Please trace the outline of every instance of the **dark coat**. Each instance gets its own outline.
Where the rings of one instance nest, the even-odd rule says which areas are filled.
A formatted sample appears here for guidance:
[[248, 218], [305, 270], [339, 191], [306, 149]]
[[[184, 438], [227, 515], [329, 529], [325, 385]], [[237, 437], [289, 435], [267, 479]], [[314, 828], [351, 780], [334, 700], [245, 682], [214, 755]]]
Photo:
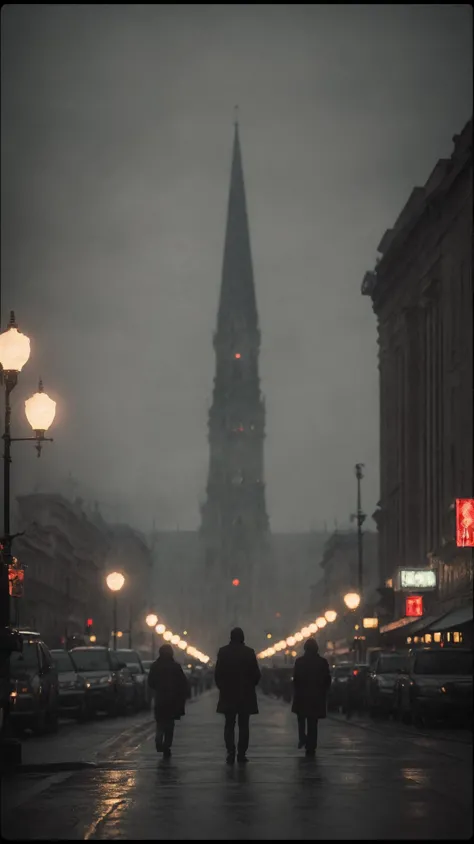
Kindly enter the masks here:
[[181, 666], [171, 658], [164, 658], [160, 655], [151, 666], [148, 677], [148, 684], [154, 693], [155, 720], [160, 721], [178, 719], [185, 714], [185, 702], [189, 695], [189, 686]]
[[328, 662], [317, 653], [305, 653], [304, 655], [296, 659], [293, 674], [293, 697], [292, 712], [307, 717], [326, 718], [326, 699], [331, 683], [331, 677]]
[[243, 643], [231, 642], [219, 649], [215, 670], [215, 683], [220, 693], [216, 712], [225, 713], [258, 714], [258, 708], [255, 688], [260, 680], [261, 675], [256, 656], [255, 651]]

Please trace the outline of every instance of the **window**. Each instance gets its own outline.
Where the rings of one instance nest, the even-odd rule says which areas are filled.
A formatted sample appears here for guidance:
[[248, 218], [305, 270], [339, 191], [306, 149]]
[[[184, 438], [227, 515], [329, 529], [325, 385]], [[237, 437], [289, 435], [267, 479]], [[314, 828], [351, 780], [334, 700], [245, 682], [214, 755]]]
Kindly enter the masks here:
[[108, 657], [108, 653], [104, 648], [103, 650], [73, 649], [72, 654], [73, 659], [78, 671], [87, 671], [102, 670], [106, 671], [110, 670], [110, 665]]
[[10, 671], [12, 676], [17, 676], [21, 674], [26, 670], [32, 670], [37, 671], [39, 667], [39, 661], [37, 647], [36, 643], [32, 642], [23, 642], [23, 649], [21, 653], [16, 651], [11, 653], [10, 658]]
[[454, 649], [434, 652], [422, 652], [416, 656], [414, 666], [414, 673], [422, 675], [461, 675], [472, 676], [472, 652], [468, 651], [460, 651]]
[[60, 673], [75, 671], [75, 667], [70, 654], [66, 651], [60, 651], [52, 653], [53, 661], [57, 671]]

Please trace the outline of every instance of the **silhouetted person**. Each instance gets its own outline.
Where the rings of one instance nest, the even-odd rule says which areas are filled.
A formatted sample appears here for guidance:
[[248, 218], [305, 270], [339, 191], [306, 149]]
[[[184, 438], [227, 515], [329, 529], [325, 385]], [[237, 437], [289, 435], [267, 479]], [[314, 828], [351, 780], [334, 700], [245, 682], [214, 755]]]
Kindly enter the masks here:
[[241, 628], [235, 628], [231, 631], [229, 644], [220, 648], [215, 668], [215, 682], [220, 693], [216, 712], [225, 714], [224, 738], [227, 751], [227, 763], [232, 764], [235, 760], [235, 723], [238, 716], [239, 735], [237, 749], [237, 762], [242, 763], [247, 762], [246, 753], [249, 742], [249, 719], [251, 714], [258, 714], [256, 687], [260, 679], [261, 675], [254, 650], [244, 644], [244, 634]]
[[327, 660], [319, 655], [317, 642], [313, 638], [309, 638], [304, 645], [304, 655], [296, 659], [293, 676], [293, 699], [292, 712], [297, 713], [299, 739], [298, 748], [306, 747], [306, 756], [314, 756], [317, 744], [318, 726], [318, 719], [326, 717], [326, 700], [331, 682], [330, 670]]
[[156, 725], [156, 734], [155, 743], [157, 752], [163, 752], [163, 756], [168, 759], [171, 755], [171, 748], [173, 739], [175, 720], [179, 720], [185, 713], [185, 702], [189, 695], [189, 686], [181, 666], [175, 662], [172, 647], [168, 644], [163, 644], [159, 650], [159, 656], [151, 665], [148, 677], [148, 684], [154, 693], [154, 706]]

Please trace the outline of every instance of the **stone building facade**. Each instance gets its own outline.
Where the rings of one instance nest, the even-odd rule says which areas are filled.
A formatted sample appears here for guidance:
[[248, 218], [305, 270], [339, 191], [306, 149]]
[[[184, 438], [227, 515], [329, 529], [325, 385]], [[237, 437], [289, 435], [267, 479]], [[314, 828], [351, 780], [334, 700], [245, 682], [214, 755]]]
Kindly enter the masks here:
[[386, 231], [377, 249], [380, 254], [375, 270], [365, 274], [361, 293], [370, 296], [378, 324], [380, 401], [380, 499], [375, 518], [378, 524], [381, 579], [386, 582], [392, 579], [397, 566], [420, 567], [434, 566], [438, 574], [437, 610], [447, 610], [464, 602], [472, 593], [472, 549], [455, 547], [454, 499], [473, 496], [473, 418], [472, 155], [472, 120], [455, 136], [452, 157], [439, 160], [425, 185], [415, 188], [392, 229]]
[[148, 642], [145, 616], [150, 596], [152, 556], [144, 537], [127, 525], [110, 525], [103, 520], [98, 510], [89, 513], [81, 499], [71, 501], [59, 494], [36, 493], [17, 497], [16, 529], [24, 534], [15, 539], [13, 553], [25, 568], [24, 596], [13, 600], [12, 619], [18, 612], [20, 627], [38, 630], [50, 647], [61, 647], [65, 640], [90, 641], [85, 637], [87, 620], [92, 618], [92, 631], [98, 643], [108, 644], [111, 640], [112, 624], [112, 601], [105, 580], [107, 573], [114, 570], [122, 570], [126, 579], [119, 601], [118, 625], [124, 634], [122, 645], [128, 645], [127, 633], [131, 625], [133, 646], [141, 647]]

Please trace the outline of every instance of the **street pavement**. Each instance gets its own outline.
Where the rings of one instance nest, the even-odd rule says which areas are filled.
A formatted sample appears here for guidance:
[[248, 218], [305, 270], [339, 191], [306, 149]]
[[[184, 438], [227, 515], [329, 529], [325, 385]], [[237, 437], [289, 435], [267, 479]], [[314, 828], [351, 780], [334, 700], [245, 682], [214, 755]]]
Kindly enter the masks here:
[[308, 759], [297, 748], [296, 723], [288, 704], [259, 695], [260, 715], [252, 717], [248, 766], [226, 766], [222, 717], [216, 714], [217, 693], [213, 690], [188, 704], [186, 717], [176, 724], [172, 758], [164, 761], [154, 748], [154, 726], [148, 713], [125, 719], [66, 727], [56, 736], [31, 742], [28, 759], [63, 762], [79, 759], [95, 763], [93, 768], [55, 773], [21, 774], [2, 783], [2, 834], [9, 840], [451, 840], [469, 839], [472, 834], [472, 743], [446, 733], [431, 736], [400, 729], [395, 725], [374, 725], [332, 717], [320, 723], [320, 738], [316, 759]]

